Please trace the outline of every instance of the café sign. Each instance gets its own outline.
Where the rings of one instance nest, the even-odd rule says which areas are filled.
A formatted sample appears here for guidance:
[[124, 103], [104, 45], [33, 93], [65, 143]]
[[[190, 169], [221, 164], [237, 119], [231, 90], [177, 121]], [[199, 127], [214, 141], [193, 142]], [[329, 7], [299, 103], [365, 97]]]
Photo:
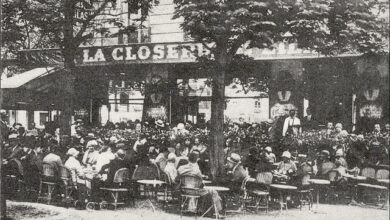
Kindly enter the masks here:
[[137, 62], [141, 63], [146, 62], [151, 62], [155, 63], [162, 62], [194, 62], [197, 56], [209, 55], [210, 51], [201, 43], [190, 43], [188, 44], [147, 44], [143, 45], [141, 44], [110, 47], [102, 47], [82, 48], [82, 56], [78, 58], [76, 63], [80, 65], [87, 65], [105, 62], [113, 63], [128, 62]]

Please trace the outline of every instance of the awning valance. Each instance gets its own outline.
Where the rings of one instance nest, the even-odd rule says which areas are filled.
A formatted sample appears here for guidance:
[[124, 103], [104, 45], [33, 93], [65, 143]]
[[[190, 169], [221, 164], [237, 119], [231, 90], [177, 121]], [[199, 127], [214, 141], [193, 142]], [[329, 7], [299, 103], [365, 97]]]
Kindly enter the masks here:
[[61, 74], [62, 69], [57, 67], [46, 67], [42, 68], [36, 68], [5, 79], [1, 81], [1, 89], [3, 97], [2, 109], [25, 109], [29, 108], [34, 109], [46, 109], [50, 106], [58, 106], [57, 100], [61, 93], [58, 87], [58, 74]]

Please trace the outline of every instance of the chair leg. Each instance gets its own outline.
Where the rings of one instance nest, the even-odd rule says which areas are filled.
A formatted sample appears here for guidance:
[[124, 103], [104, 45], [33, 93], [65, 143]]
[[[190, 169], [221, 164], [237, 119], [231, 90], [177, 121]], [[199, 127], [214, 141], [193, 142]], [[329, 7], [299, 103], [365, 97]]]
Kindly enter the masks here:
[[265, 200], [266, 198], [266, 213], [268, 213], [269, 205], [269, 196], [266, 196]]
[[48, 185], [48, 197], [47, 195], [48, 203], [47, 204], [49, 205], [51, 201], [52, 197], [52, 193], [54, 189], [54, 186], [52, 185]]

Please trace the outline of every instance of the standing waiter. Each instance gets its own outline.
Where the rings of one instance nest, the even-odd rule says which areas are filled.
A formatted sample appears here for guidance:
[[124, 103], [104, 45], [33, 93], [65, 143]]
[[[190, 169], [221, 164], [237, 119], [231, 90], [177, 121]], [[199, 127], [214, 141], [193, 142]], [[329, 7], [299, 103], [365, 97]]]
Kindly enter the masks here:
[[296, 136], [302, 132], [301, 124], [300, 119], [296, 117], [296, 110], [293, 109], [289, 111], [289, 117], [286, 118], [284, 122], [283, 131], [282, 133], [283, 137], [288, 136]]

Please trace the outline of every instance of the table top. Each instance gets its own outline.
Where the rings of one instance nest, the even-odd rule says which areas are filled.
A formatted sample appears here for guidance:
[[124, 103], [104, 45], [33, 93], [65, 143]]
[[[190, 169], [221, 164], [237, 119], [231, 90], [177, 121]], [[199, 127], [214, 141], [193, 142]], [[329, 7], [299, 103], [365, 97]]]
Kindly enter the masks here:
[[313, 184], [322, 185], [329, 185], [330, 183], [330, 181], [329, 180], [317, 179], [310, 179], [307, 181]]
[[390, 182], [390, 180], [388, 179], [377, 179], [377, 181], [381, 183], [385, 183], [389, 184]]
[[158, 180], [137, 180], [137, 182], [141, 184], [152, 185], [160, 185], [165, 183], [164, 181]]
[[289, 185], [277, 184], [270, 184], [271, 189], [272, 188], [281, 189], [292, 190], [296, 190], [297, 188], [297, 187]]
[[356, 176], [348, 174], [344, 174], [341, 176], [346, 177], [351, 179], [360, 180], [366, 180], [367, 178], [363, 176]]
[[230, 189], [226, 187], [220, 186], [204, 186], [204, 189], [206, 189], [220, 191], [229, 191]]

